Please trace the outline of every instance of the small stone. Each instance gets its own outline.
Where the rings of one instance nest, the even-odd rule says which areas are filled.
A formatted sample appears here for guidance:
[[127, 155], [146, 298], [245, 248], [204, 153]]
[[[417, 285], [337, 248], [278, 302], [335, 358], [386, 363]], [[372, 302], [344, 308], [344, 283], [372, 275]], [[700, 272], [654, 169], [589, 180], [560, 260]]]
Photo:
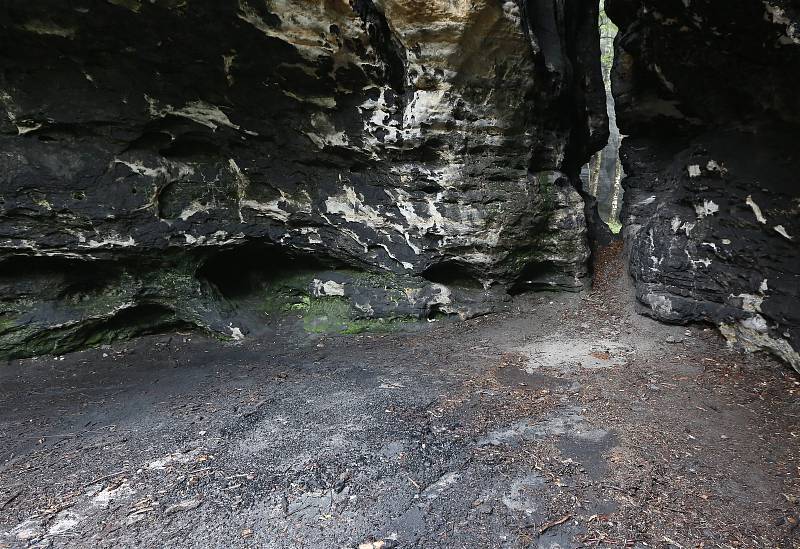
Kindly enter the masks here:
[[33, 520], [27, 520], [14, 528], [11, 532], [19, 541], [29, 541], [40, 537], [43, 533], [40, 524]]
[[185, 500], [173, 505], [166, 508], [165, 510], [165, 514], [168, 515], [189, 510], [193, 510], [200, 506], [203, 500], [197, 499], [188, 499], [190, 500]]
[[385, 549], [386, 546], [384, 540], [379, 540], [372, 542], [364, 542], [358, 545], [358, 549]]

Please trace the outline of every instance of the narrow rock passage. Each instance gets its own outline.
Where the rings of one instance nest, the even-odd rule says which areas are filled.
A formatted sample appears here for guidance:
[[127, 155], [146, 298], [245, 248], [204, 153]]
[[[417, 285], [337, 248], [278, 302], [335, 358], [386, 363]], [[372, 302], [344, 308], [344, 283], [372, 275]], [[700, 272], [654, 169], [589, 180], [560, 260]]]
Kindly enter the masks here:
[[0, 371], [0, 546], [5, 547], [646, 547], [798, 547], [798, 404], [800, 377], [768, 357], [730, 353], [714, 330], [665, 326], [635, 314], [617, 247], [602, 252], [594, 291], [584, 295], [541, 294], [516, 299], [504, 313], [460, 323], [434, 323], [420, 332], [377, 336], [309, 336], [293, 325], [278, 326], [274, 334], [232, 346], [192, 335], [150, 337], [124, 345], [53, 358], [20, 361]]

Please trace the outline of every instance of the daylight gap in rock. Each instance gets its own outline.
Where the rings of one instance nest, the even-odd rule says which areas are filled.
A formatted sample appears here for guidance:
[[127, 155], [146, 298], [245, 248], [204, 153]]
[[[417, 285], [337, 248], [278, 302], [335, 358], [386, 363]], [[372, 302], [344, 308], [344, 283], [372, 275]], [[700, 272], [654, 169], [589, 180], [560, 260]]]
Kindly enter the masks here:
[[618, 30], [616, 26], [606, 15], [603, 2], [601, 2], [599, 21], [601, 53], [601, 65], [606, 92], [609, 123], [609, 138], [606, 147], [595, 153], [581, 171], [582, 188], [597, 199], [597, 207], [600, 218], [614, 234], [619, 234], [622, 227], [620, 219], [624, 192], [621, 182], [625, 176], [619, 155], [622, 137], [616, 122], [615, 103], [611, 88], [611, 74], [614, 57], [614, 43]]

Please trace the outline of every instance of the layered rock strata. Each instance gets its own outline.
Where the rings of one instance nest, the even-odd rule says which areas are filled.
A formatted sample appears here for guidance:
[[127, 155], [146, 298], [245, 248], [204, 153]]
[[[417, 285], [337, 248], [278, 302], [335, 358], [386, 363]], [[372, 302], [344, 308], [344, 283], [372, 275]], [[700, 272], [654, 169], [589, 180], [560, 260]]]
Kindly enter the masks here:
[[718, 324], [731, 342], [749, 349], [768, 349], [800, 370], [800, 185], [796, 174], [800, 161], [800, 95], [796, 94], [800, 69], [800, 3], [779, 0], [726, 3], [692, 0], [679, 3], [662, 0], [608, 0], [605, 8], [621, 29], [617, 40], [613, 87], [618, 122], [626, 137], [621, 155], [628, 177], [625, 181], [624, 229], [639, 300], [653, 317], [670, 322], [709, 321]]
[[[375, 272], [394, 278], [376, 288], [402, 287], [410, 297], [392, 315], [419, 317], [437, 312], [470, 314], [485, 309], [504, 291], [540, 287], [579, 287], [586, 272], [587, 248], [583, 201], [573, 186], [580, 165], [605, 142], [607, 129], [598, 49], [597, 2], [393, 0], [238, 0], [88, 0], [54, 5], [16, 0], [3, 4], [0, 27], [0, 282], [2, 286], [0, 354], [13, 356], [62, 351], [170, 326], [194, 324], [237, 339], [249, 330], [238, 317], [228, 274], [205, 266], [232, 249], [252, 251], [232, 255], [231, 272], [256, 265], [265, 282], [312, 258], [321, 270]], [[305, 291], [312, 298], [317, 284], [339, 289], [347, 280], [310, 278]], [[357, 300], [347, 301], [351, 315], [370, 319], [380, 307], [357, 307]], [[449, 287], [463, 282], [469, 297], [458, 301]]]

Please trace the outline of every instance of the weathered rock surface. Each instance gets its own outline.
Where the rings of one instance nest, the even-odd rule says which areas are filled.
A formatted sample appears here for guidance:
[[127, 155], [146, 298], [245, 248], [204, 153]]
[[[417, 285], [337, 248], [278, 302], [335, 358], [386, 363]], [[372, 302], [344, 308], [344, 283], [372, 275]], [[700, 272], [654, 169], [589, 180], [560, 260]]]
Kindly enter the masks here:
[[[236, 338], [244, 332], [220, 280], [202, 276], [205, 264], [221, 251], [256, 242], [281, 250], [282, 256], [267, 253], [261, 262], [261, 272], [290, 268], [297, 257], [312, 257], [326, 269], [344, 267], [408, 277], [413, 296], [402, 311], [470, 313], [472, 302], [490, 302], [498, 292], [480, 288], [579, 287], [586, 272], [587, 251], [583, 201], [573, 186], [579, 167], [607, 138], [604, 92], [598, 63], [597, 4], [589, 0], [564, 5], [545, 1], [339, 0], [316, 2], [308, 0], [112, 0], [43, 5], [17, 0], [4, 4], [0, 24], [0, 247], [3, 315], [0, 354], [9, 356], [61, 351], [175, 325], [199, 325]], [[463, 305], [443, 302], [441, 285], [464, 280], [477, 287]], [[232, 274], [241, 268], [234, 260], [228, 267]]]
[[607, 11], [620, 27], [614, 81], [618, 123], [626, 135], [622, 155], [626, 173], [623, 223], [639, 300], [655, 318], [671, 322], [710, 321], [719, 325], [729, 340], [750, 349], [769, 349], [800, 370], [800, 195], [796, 169], [800, 162], [800, 95], [796, 94], [800, 72], [800, 3], [792, 1], [747, 1], [728, 3], [689, 0], [679, 3], [657, 0], [607, 0]]

